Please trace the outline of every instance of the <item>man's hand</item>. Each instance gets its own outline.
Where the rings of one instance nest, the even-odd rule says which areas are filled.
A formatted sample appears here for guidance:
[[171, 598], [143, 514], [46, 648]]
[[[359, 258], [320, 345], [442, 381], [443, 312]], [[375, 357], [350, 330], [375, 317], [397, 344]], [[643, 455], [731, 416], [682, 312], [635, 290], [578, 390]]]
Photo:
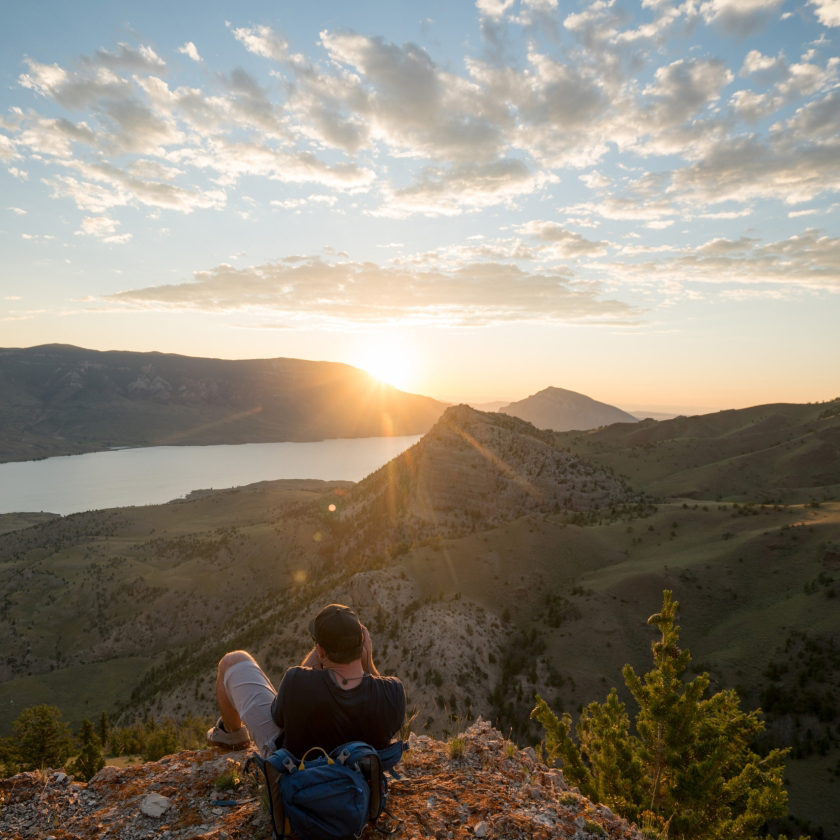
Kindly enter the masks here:
[[315, 668], [322, 668], [322, 662], [318, 652], [317, 646], [310, 651], [301, 663], [302, 667]]

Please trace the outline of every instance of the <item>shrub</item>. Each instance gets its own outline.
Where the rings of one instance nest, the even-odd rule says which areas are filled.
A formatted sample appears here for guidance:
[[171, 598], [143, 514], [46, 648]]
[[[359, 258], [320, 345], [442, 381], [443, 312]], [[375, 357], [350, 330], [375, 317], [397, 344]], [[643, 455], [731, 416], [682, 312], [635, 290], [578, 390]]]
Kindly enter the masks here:
[[647, 621], [660, 630], [660, 638], [652, 643], [654, 669], [640, 679], [629, 664], [622, 669], [626, 685], [639, 706], [632, 735], [627, 711], [614, 688], [603, 705], [593, 701], [582, 712], [576, 728], [578, 744], [571, 739], [572, 719], [567, 713], [559, 720], [539, 695], [532, 714], [545, 728], [545, 750], [548, 763], [561, 759], [567, 780], [595, 802], [603, 802], [624, 817], [640, 824], [644, 821], [670, 840], [714, 840], [725, 837], [754, 838], [767, 820], [786, 814], [787, 796], [782, 780], [784, 750], [773, 750], [763, 759], [750, 748], [764, 726], [757, 712], [741, 712], [736, 691], [729, 689], [708, 697], [709, 677], [705, 673], [684, 684], [683, 677], [690, 661], [689, 651], [678, 649], [679, 629], [673, 623], [678, 605], [665, 590], [662, 610]]
[[62, 767], [64, 763], [74, 752], [74, 743], [67, 723], [61, 720], [61, 711], [56, 707], [43, 704], [25, 709], [13, 724], [13, 736], [10, 746], [11, 758], [25, 770]]
[[94, 730], [93, 724], [89, 720], [85, 719], [82, 724], [79, 736], [81, 748], [75, 760], [69, 764], [67, 770], [79, 781], [88, 782], [105, 764], [101, 742]]

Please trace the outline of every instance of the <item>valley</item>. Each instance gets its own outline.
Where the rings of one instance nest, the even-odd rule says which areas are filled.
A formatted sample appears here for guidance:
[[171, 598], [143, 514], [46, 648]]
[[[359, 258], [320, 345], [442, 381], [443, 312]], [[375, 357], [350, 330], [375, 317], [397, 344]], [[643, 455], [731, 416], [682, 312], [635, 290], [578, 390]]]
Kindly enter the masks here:
[[[39, 702], [58, 702], [73, 724], [104, 709], [123, 722], [147, 715], [212, 714], [215, 664], [226, 649], [252, 650], [276, 682], [311, 646], [305, 624], [319, 605], [334, 601], [351, 604], [372, 631], [379, 670], [399, 675], [408, 689], [415, 730], [440, 736], [460, 730], [480, 713], [522, 744], [537, 741], [540, 732], [528, 719], [535, 692], [572, 714], [613, 687], [627, 700], [619, 669], [626, 663], [648, 671], [652, 633], [644, 624], [669, 588], [680, 603], [681, 642], [692, 651], [694, 671], [708, 671], [714, 689], [735, 686], [749, 709], [769, 702], [767, 744], [795, 747], [787, 769], [792, 812], [824, 826], [826, 837], [838, 837], [831, 806], [840, 785], [837, 723], [840, 549], [840, 472], [826, 452], [840, 427], [840, 414], [831, 405], [762, 407], [729, 414], [609, 427], [583, 435], [542, 432], [516, 418], [454, 406], [420, 442], [360, 483], [270, 481], [234, 490], [200, 493], [178, 503], [29, 520], [22, 515], [0, 521], [0, 644], [0, 704], [14, 710]], [[708, 485], [677, 495], [661, 488], [683, 487], [701, 474]], [[755, 472], [731, 469], [732, 457], [756, 465]], [[779, 444], [779, 414], [791, 439]], [[805, 454], [823, 452], [818, 465]]]

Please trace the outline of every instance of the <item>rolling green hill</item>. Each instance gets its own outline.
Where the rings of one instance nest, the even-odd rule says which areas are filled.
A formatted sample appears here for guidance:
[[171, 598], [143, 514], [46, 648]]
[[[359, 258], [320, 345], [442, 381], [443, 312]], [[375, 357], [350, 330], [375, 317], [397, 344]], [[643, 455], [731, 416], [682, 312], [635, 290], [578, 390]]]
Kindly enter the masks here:
[[556, 435], [558, 445], [626, 477], [630, 483], [653, 495], [737, 501], [759, 501], [802, 502], [840, 498], [840, 398], [826, 404], [775, 404], [661, 421], [644, 421], [631, 426], [618, 424], [584, 433], [567, 432]]
[[0, 461], [21, 460], [122, 446], [229, 444], [419, 434], [428, 431], [446, 406], [430, 398], [401, 392], [348, 365], [292, 359], [236, 360], [206, 359], [158, 353], [101, 352], [65, 345], [47, 345], [23, 349], [0, 349]]
[[[681, 604], [682, 643], [692, 651], [694, 669], [709, 672], [714, 688], [736, 686], [747, 707], [767, 706], [767, 743], [794, 747], [786, 772], [792, 813], [821, 826], [830, 840], [840, 837], [835, 801], [840, 787], [840, 610], [840, 501], [822, 501], [831, 486], [814, 483], [821, 476], [832, 477], [830, 458], [816, 472], [810, 459], [786, 457], [830, 445], [838, 418], [827, 405], [783, 407], [795, 448], [767, 441], [768, 407], [631, 427], [636, 439], [616, 426], [578, 437], [542, 432], [515, 418], [452, 408], [418, 445], [358, 485], [271, 481], [233, 491], [199, 494], [183, 503], [74, 515], [0, 533], [0, 677], [0, 705], [16, 709], [35, 702], [57, 702], [74, 722], [103, 708], [125, 720], [144, 714], [212, 714], [215, 663], [226, 649], [251, 649], [275, 682], [310, 646], [305, 624], [318, 607], [332, 601], [352, 604], [372, 631], [379, 668], [400, 675], [409, 691], [416, 729], [445, 735], [479, 714], [491, 718], [523, 744], [540, 736], [527, 717], [537, 691], [558, 711], [575, 711], [616, 685], [626, 701], [619, 669], [627, 662], [644, 672], [650, 663], [648, 616], [659, 609], [663, 588], [671, 589]], [[783, 459], [792, 488], [809, 498], [796, 503], [741, 501], [743, 473], [730, 473], [728, 464], [739, 439], [752, 452]], [[704, 475], [713, 475], [718, 503], [686, 484], [686, 468], [702, 451]], [[653, 487], [659, 501], [653, 506], [610, 473], [628, 470], [637, 469], [636, 489]], [[670, 471], [693, 496], [667, 496], [662, 489]], [[563, 487], [571, 502], [554, 507], [553, 491]], [[774, 461], [760, 475], [773, 476]]]

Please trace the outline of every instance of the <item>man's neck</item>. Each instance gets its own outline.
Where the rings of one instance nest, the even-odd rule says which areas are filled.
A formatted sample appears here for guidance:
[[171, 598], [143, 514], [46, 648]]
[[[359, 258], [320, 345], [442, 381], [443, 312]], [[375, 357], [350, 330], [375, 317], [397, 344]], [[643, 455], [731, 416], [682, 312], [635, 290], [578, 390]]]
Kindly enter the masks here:
[[353, 688], [359, 685], [365, 673], [360, 660], [345, 664], [334, 663], [328, 659], [322, 661], [322, 668], [332, 672], [339, 687], [348, 689]]

